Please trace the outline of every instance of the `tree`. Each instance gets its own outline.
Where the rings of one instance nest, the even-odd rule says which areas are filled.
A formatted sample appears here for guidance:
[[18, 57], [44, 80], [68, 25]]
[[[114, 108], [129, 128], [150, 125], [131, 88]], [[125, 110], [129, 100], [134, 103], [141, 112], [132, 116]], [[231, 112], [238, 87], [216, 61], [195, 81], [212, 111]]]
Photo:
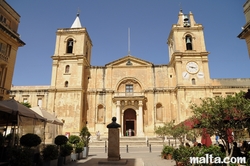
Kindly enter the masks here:
[[167, 122], [169, 123], [164, 123], [164, 126], [158, 126], [155, 131], [156, 134], [164, 138], [165, 136], [169, 135], [176, 139], [177, 139], [181, 142], [182, 146], [184, 144], [184, 140], [185, 136], [189, 131], [189, 129], [183, 124], [175, 125], [174, 122]]
[[83, 142], [84, 142], [84, 146], [87, 147], [89, 146], [90, 137], [91, 135], [87, 127], [85, 125], [80, 132], [80, 136]]
[[230, 140], [233, 136], [231, 131], [235, 132], [236, 131], [243, 130], [248, 127], [248, 120], [250, 117], [250, 100], [245, 98], [245, 92], [240, 92], [233, 95], [229, 95], [225, 97], [218, 96], [211, 98], [207, 98], [201, 99], [201, 103], [199, 105], [196, 103], [192, 103], [190, 107], [191, 108], [195, 118], [199, 121], [199, 127], [206, 128], [206, 131], [211, 135], [217, 134], [220, 138], [226, 150], [226, 156], [231, 156], [231, 154], [228, 154], [229, 149], [229, 145], [232, 140]]
[[155, 132], [156, 134], [164, 139], [165, 136], [169, 135], [171, 129], [173, 125], [172, 126], [172, 122], [168, 122], [170, 123], [164, 123], [164, 125], [162, 126], [158, 126], [155, 130]]

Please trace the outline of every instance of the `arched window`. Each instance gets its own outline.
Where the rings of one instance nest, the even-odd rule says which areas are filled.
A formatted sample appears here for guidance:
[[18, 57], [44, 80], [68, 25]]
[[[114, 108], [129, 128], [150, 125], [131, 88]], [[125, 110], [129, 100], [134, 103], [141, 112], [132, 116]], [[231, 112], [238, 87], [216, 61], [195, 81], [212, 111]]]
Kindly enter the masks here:
[[156, 120], [159, 121], [163, 121], [163, 108], [161, 104], [159, 102], [156, 106]]
[[195, 85], [196, 83], [196, 82], [195, 78], [192, 78], [192, 85]]
[[192, 37], [189, 35], [188, 34], [185, 38], [186, 46], [186, 50], [192, 50], [193, 49], [192, 44]]
[[67, 87], [68, 87], [68, 81], [65, 81], [65, 82], [64, 86]]
[[70, 66], [68, 65], [66, 65], [65, 69], [65, 73], [69, 73], [70, 70]]
[[99, 123], [103, 123], [104, 121], [104, 109], [103, 105], [98, 105], [97, 116], [97, 122]]
[[74, 45], [73, 39], [68, 39], [67, 42], [67, 46], [66, 53], [73, 53], [73, 43]]

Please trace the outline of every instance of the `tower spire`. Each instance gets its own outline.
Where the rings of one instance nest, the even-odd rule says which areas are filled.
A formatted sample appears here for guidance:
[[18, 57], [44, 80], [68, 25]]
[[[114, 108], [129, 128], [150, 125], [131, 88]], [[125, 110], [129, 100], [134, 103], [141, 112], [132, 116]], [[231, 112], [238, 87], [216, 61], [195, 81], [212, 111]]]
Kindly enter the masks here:
[[180, 13], [182, 13], [182, 8], [181, 1], [179, 5], [180, 7]]
[[79, 17], [80, 13], [80, 9], [78, 7], [77, 13], [77, 17]]
[[81, 23], [79, 18], [80, 12], [80, 10], [78, 9], [76, 18], [73, 23], [71, 27], [72, 28], [82, 28]]

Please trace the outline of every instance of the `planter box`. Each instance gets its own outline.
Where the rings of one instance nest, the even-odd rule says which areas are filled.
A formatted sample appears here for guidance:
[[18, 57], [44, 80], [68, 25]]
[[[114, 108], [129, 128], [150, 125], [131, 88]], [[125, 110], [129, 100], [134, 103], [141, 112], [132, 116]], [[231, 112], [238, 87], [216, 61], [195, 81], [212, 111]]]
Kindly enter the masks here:
[[71, 161], [71, 155], [64, 157], [64, 164], [70, 163]]
[[72, 153], [71, 156], [71, 161], [76, 161], [78, 157], [78, 153]]
[[176, 160], [176, 166], [184, 166], [184, 163], [180, 162], [177, 162]]
[[167, 154], [166, 157], [167, 160], [172, 160], [172, 154]]
[[43, 166], [58, 166], [58, 159], [54, 159], [54, 160], [45, 161], [43, 162]]
[[78, 160], [82, 159], [83, 153], [82, 151], [81, 153], [77, 153], [78, 157], [77, 158]]
[[63, 166], [64, 161], [64, 157], [60, 156], [59, 155], [58, 162], [58, 166]]
[[89, 147], [84, 147], [84, 149], [82, 153], [83, 153], [82, 157], [83, 155], [83, 158], [87, 158], [88, 157]]

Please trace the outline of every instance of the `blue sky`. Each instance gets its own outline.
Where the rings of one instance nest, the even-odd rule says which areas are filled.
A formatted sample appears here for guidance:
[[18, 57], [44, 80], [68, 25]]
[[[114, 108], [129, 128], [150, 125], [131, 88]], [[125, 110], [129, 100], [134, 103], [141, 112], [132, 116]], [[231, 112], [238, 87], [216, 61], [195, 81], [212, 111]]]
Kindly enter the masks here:
[[250, 78], [250, 62], [245, 41], [236, 37], [241, 31], [241, 27], [246, 24], [243, 8], [244, 0], [221, 1], [201, 0], [129, 0], [67, 0], [53, 1], [45, 0], [41, 1], [19, 0], [6, 0], [21, 16], [18, 32], [26, 45], [18, 50], [13, 80], [13, 85], [50, 85], [51, 77], [52, 60], [51, 57], [54, 53], [56, 34], [57, 28], [70, 28], [76, 16], [77, 10], [80, 9], [80, 18], [82, 26], [86, 27], [93, 43], [91, 64], [94, 66], [103, 66], [108, 63], [127, 55], [128, 51], [128, 28], [130, 28], [130, 47], [131, 55], [151, 62], [155, 64], [168, 64], [168, 47], [166, 43], [172, 24], [177, 23], [178, 15], [181, 6], [184, 14], [190, 11], [194, 14], [195, 21], [203, 25], [207, 52], [210, 52], [209, 58], [210, 78]]

